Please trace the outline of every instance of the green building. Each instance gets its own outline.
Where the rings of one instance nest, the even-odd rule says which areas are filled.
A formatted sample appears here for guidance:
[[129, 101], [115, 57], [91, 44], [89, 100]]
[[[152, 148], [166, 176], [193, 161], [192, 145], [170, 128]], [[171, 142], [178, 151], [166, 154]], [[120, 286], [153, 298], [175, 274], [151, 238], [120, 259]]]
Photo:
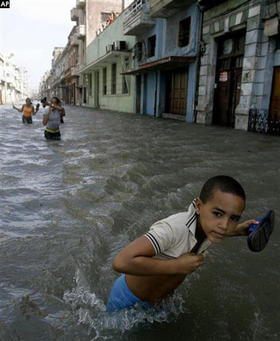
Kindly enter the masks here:
[[135, 43], [135, 37], [128, 36], [124, 36], [123, 27], [124, 11], [111, 23], [104, 26], [97, 32], [97, 36], [88, 46], [86, 50], [86, 65], [81, 72], [84, 77], [88, 90], [86, 96], [86, 106], [96, 108], [125, 112], [134, 112], [135, 100], [134, 101], [135, 87], [134, 77], [121, 74], [132, 68], [133, 60], [133, 50]]

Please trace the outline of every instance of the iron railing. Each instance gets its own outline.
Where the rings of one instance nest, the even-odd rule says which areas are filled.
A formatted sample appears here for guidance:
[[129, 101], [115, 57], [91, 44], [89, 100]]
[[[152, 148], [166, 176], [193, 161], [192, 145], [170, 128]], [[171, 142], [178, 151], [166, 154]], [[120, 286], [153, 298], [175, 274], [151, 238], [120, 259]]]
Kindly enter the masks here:
[[273, 118], [269, 117], [269, 113], [268, 110], [261, 110], [254, 108], [249, 110], [249, 114], [248, 127], [248, 131], [261, 133], [266, 134], [274, 135], [276, 136], [280, 136], [280, 120], [276, 118]]

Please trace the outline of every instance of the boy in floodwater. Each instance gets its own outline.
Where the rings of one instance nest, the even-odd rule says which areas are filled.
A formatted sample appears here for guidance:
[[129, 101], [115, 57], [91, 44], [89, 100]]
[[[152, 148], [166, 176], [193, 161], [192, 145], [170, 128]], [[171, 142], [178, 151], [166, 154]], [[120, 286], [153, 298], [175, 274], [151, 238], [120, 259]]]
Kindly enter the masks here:
[[231, 177], [223, 175], [213, 177], [206, 181], [198, 198], [194, 199], [187, 211], [172, 215], [153, 224], [148, 232], [125, 247], [113, 260], [113, 269], [123, 274], [115, 281], [108, 300], [107, 311], [120, 310], [140, 302], [144, 304], [158, 302], [170, 296], [173, 292], [184, 280], [186, 276], [203, 265], [205, 256], [204, 252], [211, 243], [219, 243], [229, 236], [247, 236], [247, 229], [250, 224], [259, 224], [254, 218], [238, 224], [245, 206], [246, 196], [241, 185]]

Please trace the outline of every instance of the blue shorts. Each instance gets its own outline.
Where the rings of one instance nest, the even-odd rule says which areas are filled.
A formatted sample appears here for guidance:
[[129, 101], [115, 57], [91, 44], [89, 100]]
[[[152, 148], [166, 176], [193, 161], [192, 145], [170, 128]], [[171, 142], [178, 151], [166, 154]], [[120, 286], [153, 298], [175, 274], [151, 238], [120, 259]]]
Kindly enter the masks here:
[[149, 304], [149, 302], [145, 302], [141, 300], [133, 294], [131, 290], [128, 288], [125, 277], [125, 274], [122, 274], [115, 282], [112, 288], [107, 305], [107, 311], [110, 312], [123, 309], [134, 305], [137, 303], [141, 302], [144, 304]]

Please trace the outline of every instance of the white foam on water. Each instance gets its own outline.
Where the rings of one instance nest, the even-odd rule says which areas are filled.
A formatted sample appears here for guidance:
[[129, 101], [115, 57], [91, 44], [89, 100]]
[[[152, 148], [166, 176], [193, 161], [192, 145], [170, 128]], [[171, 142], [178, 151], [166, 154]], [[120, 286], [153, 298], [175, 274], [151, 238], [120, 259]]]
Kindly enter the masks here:
[[90, 292], [89, 286], [81, 270], [77, 268], [75, 278], [77, 286], [70, 291], [66, 291], [64, 294], [63, 299], [65, 303], [70, 305], [74, 317], [78, 324], [86, 327], [90, 336], [94, 336], [93, 340], [106, 340], [114, 338], [114, 333], [121, 334], [144, 323], [152, 324], [153, 323], [171, 322], [180, 314], [184, 312], [184, 301], [183, 297], [180, 293], [176, 293], [169, 299], [160, 303], [154, 304], [148, 307], [141, 305], [141, 303], [129, 308], [114, 312], [106, 312], [106, 306], [102, 299], [98, 298], [94, 292]]

